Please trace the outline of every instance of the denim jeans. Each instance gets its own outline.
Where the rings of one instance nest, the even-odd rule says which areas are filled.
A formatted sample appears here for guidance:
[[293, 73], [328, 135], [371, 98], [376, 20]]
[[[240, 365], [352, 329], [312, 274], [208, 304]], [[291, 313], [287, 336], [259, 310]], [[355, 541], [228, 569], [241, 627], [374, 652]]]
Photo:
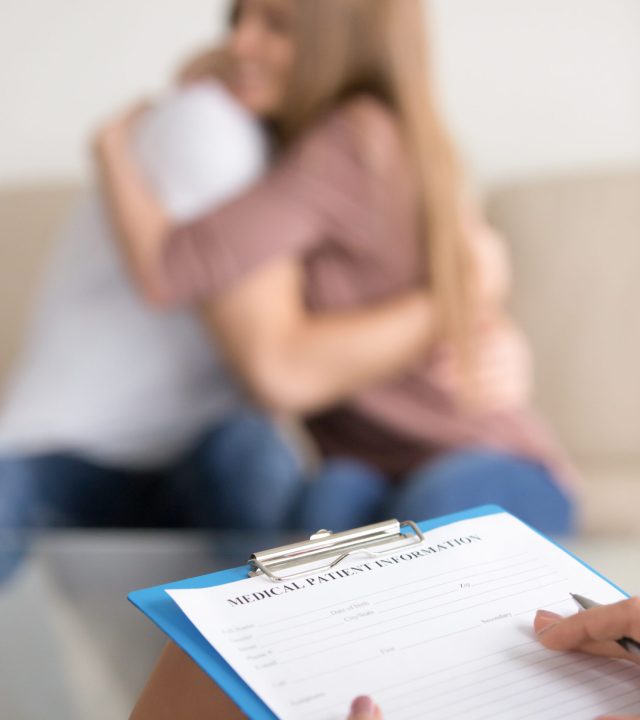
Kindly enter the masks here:
[[495, 503], [547, 534], [568, 534], [574, 527], [574, 505], [544, 467], [532, 461], [492, 451], [475, 449], [453, 452], [419, 468], [396, 486], [372, 467], [356, 460], [336, 458], [326, 461], [315, 477], [307, 481], [295, 453], [266, 416], [246, 409], [210, 431], [184, 459], [171, 468], [142, 473], [102, 467], [83, 458], [60, 454], [0, 459], [0, 579], [16, 561], [16, 552], [2, 558], [2, 544], [6, 547], [29, 528], [77, 526], [148, 526], [248, 529], [268, 532], [288, 528], [313, 532], [323, 527], [336, 531], [392, 517], [421, 520], [488, 503]]
[[0, 458], [0, 581], [7, 577], [19, 564], [25, 552], [33, 528], [80, 526], [131, 525], [135, 508], [145, 508], [145, 491], [153, 486], [152, 474], [140, 474], [102, 467], [83, 458], [68, 454], [42, 454]]
[[178, 487], [188, 508], [190, 526], [253, 530], [269, 532], [281, 530], [286, 527], [304, 484], [304, 474], [297, 455], [291, 445], [281, 434], [277, 426], [266, 416], [254, 411], [248, 410], [235, 415], [205, 437], [174, 475], [174, 486]]
[[50, 527], [166, 527], [227, 528], [274, 531], [282, 528], [300, 494], [304, 477], [296, 456], [268, 418], [252, 411], [241, 411], [207, 433], [189, 454], [173, 466], [150, 472], [139, 472], [106, 467], [77, 455], [61, 453], [0, 458], [0, 580], [17, 566], [31, 529]]
[[310, 530], [324, 527], [336, 531], [389, 518], [424, 520], [486, 504], [497, 504], [545, 534], [568, 535], [575, 529], [575, 511], [571, 497], [561, 489], [545, 467], [530, 460], [488, 450], [471, 449], [452, 452], [415, 470], [400, 485], [392, 485], [376, 470], [364, 463], [347, 459], [335, 459], [326, 463], [308, 489], [299, 509], [298, 517], [303, 527]]
[[210, 431], [187, 456], [173, 466], [150, 472], [138, 472], [105, 467], [81, 457], [68, 454], [56, 454], [0, 458], [0, 528], [66, 527], [77, 526], [237, 528], [241, 529], [276, 530], [281, 528], [299, 494], [303, 479], [300, 466], [293, 451], [270, 420], [257, 412], [240, 412]]

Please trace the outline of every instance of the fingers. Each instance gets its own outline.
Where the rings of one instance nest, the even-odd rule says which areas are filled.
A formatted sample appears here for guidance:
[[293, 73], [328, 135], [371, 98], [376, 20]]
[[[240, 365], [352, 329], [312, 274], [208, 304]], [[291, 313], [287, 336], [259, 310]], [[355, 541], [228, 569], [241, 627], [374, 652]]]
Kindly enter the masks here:
[[470, 411], [481, 412], [496, 412], [525, 404], [530, 396], [532, 385], [532, 366], [530, 354], [526, 340], [520, 331], [507, 321], [492, 324], [479, 330], [475, 339], [475, 348], [470, 378], [461, 366], [457, 355], [446, 347], [439, 348], [432, 361], [432, 378], [441, 389], [454, 394], [465, 403]]
[[546, 611], [537, 614], [534, 626], [543, 645], [553, 650], [570, 650], [577, 649], [596, 654], [623, 658], [639, 662], [638, 656], [624, 650], [615, 641], [622, 637], [630, 637], [636, 640], [640, 639], [640, 598], [631, 598], [614, 604], [592, 608], [561, 620]]
[[[579, 647], [580, 651], [599, 656], [609, 657], [626, 658], [625, 652], [618, 644], [613, 641], [607, 641], [603, 642], [588, 642]], [[562, 616], [543, 610], [539, 610], [534, 621], [534, 629], [544, 644], [543, 637], [554, 625], [563, 620]]]
[[383, 720], [380, 709], [370, 697], [366, 696], [359, 696], [353, 701], [348, 719], [349, 720]]
[[176, 78], [179, 84], [186, 84], [220, 76], [228, 61], [225, 51], [221, 48], [205, 49], [197, 55], [189, 59], [185, 66], [180, 69]]
[[94, 149], [99, 155], [106, 151], [115, 144], [128, 143], [129, 133], [138, 120], [151, 106], [151, 102], [147, 100], [143, 100], [138, 102], [116, 116], [109, 119], [97, 132], [94, 139]]
[[640, 639], [640, 599], [632, 598], [610, 605], [599, 606], [576, 614], [549, 628], [543, 635], [546, 645], [555, 649], [569, 649], [581, 646], [584, 642], [614, 640], [624, 636], [629, 636], [636, 640]]
[[473, 212], [467, 215], [465, 219], [465, 229], [468, 237], [477, 295], [480, 301], [491, 306], [501, 305], [508, 295], [511, 284], [511, 272], [510, 263], [503, 238], [477, 213]]
[[523, 339], [511, 331], [501, 338], [495, 338], [495, 346], [488, 357], [484, 362], [478, 385], [480, 389], [484, 388], [487, 402], [493, 404], [497, 409], [513, 407], [524, 404], [528, 401], [532, 384], [532, 369], [527, 347]]
[[534, 619], [534, 629], [536, 634], [540, 635], [547, 631], [551, 627], [564, 619], [562, 615], [545, 610], [538, 610]]
[[[640, 642], [640, 598], [631, 598], [614, 604], [597, 607], [581, 612], [567, 618], [544, 610], [538, 611], [534, 623], [535, 630], [544, 646], [556, 650], [578, 650], [615, 657], [620, 657], [640, 663], [639, 657], [624, 650], [615, 641], [622, 637], [630, 637]], [[360, 696], [354, 700], [348, 720], [383, 720], [380, 708], [368, 696]], [[634, 720], [634, 716], [603, 716], [598, 720]]]
[[153, 105], [152, 101], [146, 99], [139, 101], [125, 111], [121, 117], [121, 122], [126, 126], [130, 126], [136, 123], [138, 119], [148, 111]]

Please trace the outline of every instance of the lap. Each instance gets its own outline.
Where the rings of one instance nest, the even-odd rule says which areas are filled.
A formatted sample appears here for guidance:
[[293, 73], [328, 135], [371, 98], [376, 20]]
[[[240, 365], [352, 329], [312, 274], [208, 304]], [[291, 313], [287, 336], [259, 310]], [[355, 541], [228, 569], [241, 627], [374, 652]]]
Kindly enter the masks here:
[[301, 529], [311, 532], [324, 528], [337, 532], [356, 526], [365, 525], [380, 520], [383, 506], [389, 492], [387, 479], [372, 466], [354, 459], [342, 458], [333, 458], [327, 460], [306, 487], [296, 514], [296, 529]]
[[283, 528], [301, 489], [304, 477], [303, 470], [294, 447], [270, 416], [248, 409], [237, 413], [209, 431], [175, 472], [172, 483], [180, 494], [187, 493], [188, 512], [193, 524], [200, 527], [221, 527], [239, 529], [277, 530]]
[[0, 527], [23, 527], [120, 526], [127, 527], [144, 522], [144, 514], [150, 506], [148, 501], [153, 495], [160, 481], [159, 473], [143, 473], [108, 467], [71, 453], [47, 453], [0, 458]]
[[546, 467], [534, 461], [500, 452], [479, 449], [451, 453], [418, 469], [408, 477], [402, 488], [397, 491], [394, 503], [394, 510], [398, 515], [426, 517], [432, 517], [452, 513], [482, 504], [498, 504], [538, 529], [551, 534], [565, 534], [572, 531], [574, 522], [572, 499], [562, 490]]
[[75, 454], [61, 453], [38, 454], [0, 458], [0, 527], [104, 526], [219, 527], [278, 529], [284, 522], [284, 516], [301, 484], [302, 474], [296, 455], [270, 418], [247, 409], [212, 428], [191, 452], [173, 466], [147, 472], [109, 468]]

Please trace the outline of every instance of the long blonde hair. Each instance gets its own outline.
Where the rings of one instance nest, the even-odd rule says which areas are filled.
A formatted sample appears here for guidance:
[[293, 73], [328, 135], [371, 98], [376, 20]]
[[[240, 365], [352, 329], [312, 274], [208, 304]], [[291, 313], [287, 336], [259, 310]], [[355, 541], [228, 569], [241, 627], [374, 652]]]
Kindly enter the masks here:
[[353, 96], [364, 93], [377, 97], [391, 108], [398, 117], [417, 180], [419, 195], [419, 224], [424, 240], [425, 275], [439, 313], [441, 334], [459, 349], [463, 358], [469, 359], [469, 334], [471, 306], [469, 249], [463, 233], [461, 213], [462, 180], [457, 157], [437, 107], [428, 49], [424, 0], [294, 0], [293, 33], [296, 54], [284, 105], [277, 119], [278, 130], [284, 143], [292, 142], [322, 115]]

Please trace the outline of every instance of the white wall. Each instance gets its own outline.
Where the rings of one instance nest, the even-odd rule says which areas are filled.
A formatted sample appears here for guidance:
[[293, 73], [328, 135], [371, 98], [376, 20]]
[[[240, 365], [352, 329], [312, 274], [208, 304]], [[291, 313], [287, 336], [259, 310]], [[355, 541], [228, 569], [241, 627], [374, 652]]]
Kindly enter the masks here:
[[471, 164], [481, 179], [488, 181], [558, 171], [571, 171], [606, 165], [640, 164], [640, 0], [435, 0], [435, 26], [442, 87], [450, 117]]
[[[434, 23], [440, 84], [448, 114], [472, 169], [484, 184], [520, 176], [609, 165], [640, 163], [640, 0], [434, 0]], [[227, 0], [10, 0], [0, 0], [0, 183], [62, 177], [84, 177], [88, 171], [86, 144], [93, 128], [113, 110], [161, 89], [183, 56], [222, 32]]]
[[0, 0], [0, 182], [67, 176], [78, 177], [86, 173], [88, 167], [86, 147], [92, 132], [103, 119], [131, 102], [145, 98], [162, 88], [174, 73], [180, 62], [220, 33], [227, 4], [225, 0]]

